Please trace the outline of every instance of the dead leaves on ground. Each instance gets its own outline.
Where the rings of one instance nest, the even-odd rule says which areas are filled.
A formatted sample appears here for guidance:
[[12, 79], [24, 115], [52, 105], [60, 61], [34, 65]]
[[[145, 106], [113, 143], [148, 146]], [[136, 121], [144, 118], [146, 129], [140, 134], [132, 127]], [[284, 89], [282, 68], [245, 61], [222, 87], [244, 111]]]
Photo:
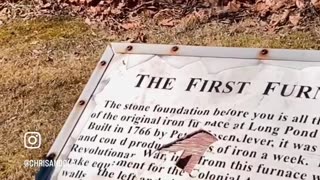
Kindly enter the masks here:
[[[97, 23], [106, 25], [110, 27], [114, 30], [127, 30], [144, 28], [143, 24], [144, 18], [152, 18], [157, 25], [168, 27], [172, 27], [183, 24], [205, 23], [213, 19], [219, 21], [230, 23], [240, 21], [249, 16], [254, 17], [267, 24], [271, 29], [275, 27], [287, 25], [296, 26], [300, 25], [305, 17], [305, 11], [309, 8], [320, 9], [320, 0], [176, 0], [178, 1], [170, 0], [38, 0], [37, 8], [44, 12], [48, 12], [53, 9], [68, 9], [70, 14], [75, 15], [80, 15], [85, 16], [85, 22], [90, 25], [97, 24]], [[4, 9], [0, 7], [0, 12]]]
[[121, 29], [126, 30], [143, 28], [140, 18], [136, 19], [141, 15], [146, 16], [149, 18], [153, 18], [157, 25], [168, 27], [173, 27], [178, 25], [187, 21], [196, 21], [201, 23], [205, 23], [211, 19], [216, 19], [215, 17], [229, 18], [228, 22], [232, 22], [235, 17], [240, 14], [242, 17], [249, 16], [253, 14], [257, 14], [261, 21], [265, 21], [270, 27], [281, 26], [290, 24], [296, 26], [300, 24], [304, 17], [302, 13], [304, 10], [311, 6], [320, 9], [320, 0], [182, 0], [178, 1], [166, 0], [160, 0], [156, 1], [152, 0], [126, 0], [128, 1], [118, 0], [60, 0], [60, 3], [68, 3], [75, 11], [85, 11], [86, 17], [87, 15], [86, 23], [91, 24], [95, 22], [102, 22], [108, 25], [116, 25], [116, 29]]

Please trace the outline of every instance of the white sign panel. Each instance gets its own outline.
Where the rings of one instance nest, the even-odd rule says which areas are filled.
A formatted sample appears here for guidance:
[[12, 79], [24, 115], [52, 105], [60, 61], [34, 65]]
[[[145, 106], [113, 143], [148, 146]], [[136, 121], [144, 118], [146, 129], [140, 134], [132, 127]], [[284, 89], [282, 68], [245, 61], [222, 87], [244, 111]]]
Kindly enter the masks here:
[[320, 129], [320, 63], [317, 59], [320, 53], [316, 51], [243, 49], [239, 48], [221, 48], [157, 45], [127, 44], [112, 44], [106, 51], [49, 153], [54, 154], [56, 160], [66, 160], [68, 164], [61, 167], [56, 167], [50, 175], [50, 179], [78, 179], [161, 180], [259, 180], [284, 180], [288, 179], [305, 180], [320, 180]]

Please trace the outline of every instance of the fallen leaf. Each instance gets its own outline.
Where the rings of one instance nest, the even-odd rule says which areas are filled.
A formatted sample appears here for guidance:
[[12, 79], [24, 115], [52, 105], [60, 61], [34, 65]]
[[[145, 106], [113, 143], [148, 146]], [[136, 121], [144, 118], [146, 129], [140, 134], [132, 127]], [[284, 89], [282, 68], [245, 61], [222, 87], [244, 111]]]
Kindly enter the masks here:
[[87, 11], [94, 15], [101, 14], [103, 12], [104, 8], [97, 6], [95, 7], [89, 7], [91, 8]]
[[125, 29], [126, 30], [139, 28], [140, 26], [140, 22], [128, 22], [130, 23], [121, 24], [121, 27]]
[[85, 4], [87, 0], [80, 0], [80, 4]]
[[271, 18], [271, 23], [272, 21], [271, 25], [274, 27], [279, 26], [285, 24], [287, 20], [290, 13], [290, 11], [289, 10], [285, 10], [285, 12], [281, 15], [273, 14]]
[[260, 2], [257, 3], [254, 7], [255, 7], [255, 11], [260, 12], [268, 8], [268, 7], [265, 3], [260, 1]]
[[210, 18], [212, 15], [210, 11], [206, 10], [200, 10], [199, 12], [195, 12], [195, 14], [199, 20], [200, 23], [204, 23], [208, 22]]
[[68, 0], [69, 3], [76, 3], [78, 1], [76, 0]]
[[67, 3], [63, 3], [65, 2], [61, 3], [61, 6], [64, 7], [68, 7], [70, 5]]
[[111, 13], [111, 7], [109, 7], [105, 9], [104, 10], [102, 13], [103, 15], [107, 15]]
[[144, 15], [148, 17], [153, 17], [157, 12], [154, 10], [147, 9], [145, 10], [144, 11]]
[[120, 9], [116, 8], [114, 9], [112, 9], [111, 12], [112, 14], [117, 15], [121, 14], [122, 11]]
[[299, 9], [303, 9], [305, 7], [305, 3], [304, 0], [296, 0], [296, 5]]
[[292, 15], [289, 17], [289, 21], [295, 26], [297, 26], [302, 18], [300, 15], [300, 14], [296, 15]]
[[274, 27], [278, 25], [281, 19], [280, 15], [276, 14], [272, 14], [271, 16], [271, 20], [270, 23], [271, 27]]
[[311, 0], [311, 3], [315, 8], [320, 9], [320, 0]]
[[111, 3], [115, 1], [112, 0], [106, 0], [104, 1], [108, 4], [113, 4]]
[[270, 7], [275, 5], [277, 1], [275, 0], [265, 0], [265, 2], [266, 6]]
[[278, 10], [286, 5], [286, 0], [279, 0], [275, 5], [271, 6], [271, 9], [274, 11], [278, 11]]
[[178, 21], [175, 21], [171, 18], [167, 19], [165, 19], [159, 22], [159, 25], [172, 27], [176, 25], [174, 24]]
[[51, 6], [52, 8], [52, 4], [51, 3], [47, 3], [42, 6], [41, 7], [41, 8], [46, 9], [50, 8]]
[[240, 8], [240, 4], [235, 1], [235, 0], [231, 1], [228, 3], [228, 11], [231, 12], [238, 12]]
[[122, 2], [118, 4], [118, 8], [121, 9], [125, 7], [126, 7], [126, 3]]
[[289, 16], [290, 12], [290, 10], [285, 10], [285, 11], [281, 17], [280, 22], [280, 23], [284, 24], [287, 20]]

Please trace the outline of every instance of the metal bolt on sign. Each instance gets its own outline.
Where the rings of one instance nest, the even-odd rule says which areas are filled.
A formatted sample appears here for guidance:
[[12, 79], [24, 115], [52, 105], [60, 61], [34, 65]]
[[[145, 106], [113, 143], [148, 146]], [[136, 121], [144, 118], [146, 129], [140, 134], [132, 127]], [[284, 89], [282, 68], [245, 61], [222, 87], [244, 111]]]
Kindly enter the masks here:
[[81, 106], [85, 104], [85, 101], [84, 100], [80, 100], [79, 102], [79, 106], [80, 104]]

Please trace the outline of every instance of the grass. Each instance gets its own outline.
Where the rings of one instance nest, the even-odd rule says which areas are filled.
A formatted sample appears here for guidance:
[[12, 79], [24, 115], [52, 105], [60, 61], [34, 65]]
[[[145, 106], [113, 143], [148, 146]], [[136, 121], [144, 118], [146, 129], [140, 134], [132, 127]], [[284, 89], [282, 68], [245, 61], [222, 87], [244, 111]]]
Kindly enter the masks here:
[[[66, 17], [56, 17], [52, 18], [41, 18], [27, 21], [17, 20], [12, 23], [0, 27], [0, 100], [0, 179], [32, 179], [37, 169], [32, 168], [23, 168], [24, 159], [40, 159], [47, 153], [88, 79], [99, 58], [109, 42], [116, 41], [122, 41], [129, 37], [136, 36], [140, 31], [148, 36], [148, 43], [157, 43], [216, 46], [283, 48], [306, 49], [320, 49], [319, 38], [317, 27], [307, 32], [293, 32], [282, 35], [251, 31], [247, 32], [240, 26], [229, 27], [210, 23], [193, 28], [179, 27], [171, 29], [150, 25], [147, 29], [127, 31], [116, 34], [103, 30], [94, 30], [84, 24], [82, 20]], [[43, 142], [41, 149], [28, 150], [23, 147], [23, 135], [29, 131], [37, 131], [42, 134]], [[236, 33], [230, 31], [236, 29]]]
[[[92, 70], [95, 65], [95, 61], [103, 51], [107, 44], [102, 40], [93, 44], [91, 39], [98, 39], [93, 34], [90, 28], [78, 20], [57, 18], [49, 20], [45, 19], [40, 19], [28, 22], [23, 22], [19, 21], [4, 27], [0, 30], [0, 44], [1, 48], [0, 57], [0, 63], [1, 67], [0, 72], [0, 95], [1, 99], [0, 106], [0, 130], [1, 141], [0, 164], [1, 164], [0, 179], [30, 179], [34, 173], [34, 169], [23, 169], [23, 159], [38, 159], [45, 155], [62, 125], [72, 107]], [[41, 150], [26, 150], [23, 146], [23, 137], [24, 133], [30, 131], [39, 131], [43, 136], [43, 145]], [[98, 50], [95, 46], [100, 47]]]

